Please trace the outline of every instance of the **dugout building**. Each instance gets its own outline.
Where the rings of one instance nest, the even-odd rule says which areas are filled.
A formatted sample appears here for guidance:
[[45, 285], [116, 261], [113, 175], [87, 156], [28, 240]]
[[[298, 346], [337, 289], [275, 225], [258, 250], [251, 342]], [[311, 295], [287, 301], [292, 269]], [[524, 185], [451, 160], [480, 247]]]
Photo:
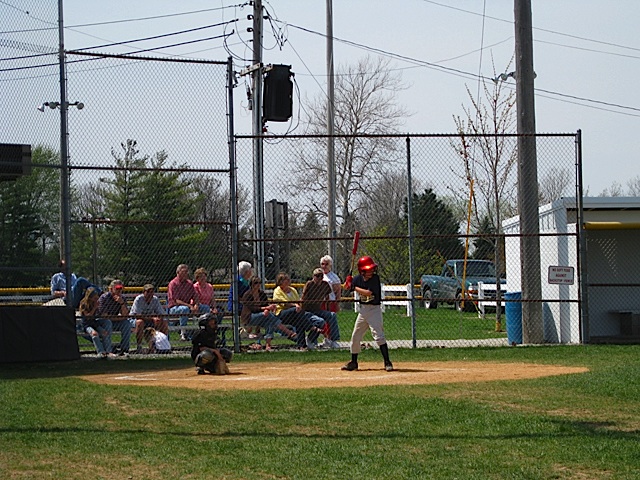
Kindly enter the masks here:
[[[582, 227], [578, 230], [579, 211], [574, 197], [560, 199], [539, 208], [541, 278], [543, 306], [544, 341], [548, 343], [640, 343], [640, 237], [640, 197], [583, 197]], [[507, 292], [521, 291], [520, 237], [507, 235], [519, 233], [519, 216], [503, 221], [503, 228], [505, 235]]]

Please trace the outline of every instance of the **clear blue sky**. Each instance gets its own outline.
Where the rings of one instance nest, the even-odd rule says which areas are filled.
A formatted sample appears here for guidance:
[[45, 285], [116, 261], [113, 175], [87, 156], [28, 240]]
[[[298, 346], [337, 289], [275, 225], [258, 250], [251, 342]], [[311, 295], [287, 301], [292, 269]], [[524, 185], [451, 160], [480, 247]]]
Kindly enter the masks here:
[[[594, 196], [616, 180], [624, 186], [629, 178], [639, 175], [636, 139], [640, 125], [640, 101], [637, 83], [640, 60], [637, 20], [640, 16], [640, 2], [633, 0], [598, 1], [594, 0], [533, 0], [534, 50], [534, 67], [537, 74], [536, 88], [561, 95], [540, 92], [536, 96], [537, 131], [542, 132], [583, 132], [584, 183]], [[400, 71], [408, 89], [398, 94], [398, 102], [415, 113], [405, 121], [404, 131], [447, 134], [454, 131], [452, 115], [462, 115], [462, 104], [467, 102], [465, 84], [477, 91], [477, 75], [493, 77], [491, 57], [499, 71], [510, 62], [514, 50], [513, 1], [460, 0], [455, 2], [419, 0], [334, 0], [334, 37], [415, 60], [392, 59], [392, 66]], [[236, 31], [227, 40], [233, 56], [251, 58], [248, 14], [252, 12], [251, 6], [231, 8], [242, 2], [193, 0], [112, 0], [105, 2], [65, 0], [66, 47], [70, 49], [153, 36], [235, 19], [240, 21], [227, 27], [227, 32]], [[265, 23], [264, 62], [291, 64], [300, 88], [303, 101], [322, 93], [326, 87], [325, 39], [300, 28], [325, 33], [325, 0], [273, 0], [264, 3], [271, 15], [279, 20], [278, 27], [289, 26], [279, 31], [287, 39], [282, 48], [277, 46], [269, 25]], [[167, 49], [161, 52], [225, 61], [229, 54], [219, 39]], [[221, 28], [111, 48], [110, 52], [133, 52], [137, 48], [146, 48], [222, 34]], [[363, 48], [335, 41], [335, 68], [371, 53]], [[237, 89], [237, 132], [250, 132], [251, 126], [243, 92]], [[87, 26], [80, 25], [166, 15], [174, 15], [161, 18]], [[432, 65], [455, 69], [468, 74], [447, 72]], [[199, 11], [199, 13], [179, 15], [174, 14]], [[245, 65], [237, 60], [238, 68]]]

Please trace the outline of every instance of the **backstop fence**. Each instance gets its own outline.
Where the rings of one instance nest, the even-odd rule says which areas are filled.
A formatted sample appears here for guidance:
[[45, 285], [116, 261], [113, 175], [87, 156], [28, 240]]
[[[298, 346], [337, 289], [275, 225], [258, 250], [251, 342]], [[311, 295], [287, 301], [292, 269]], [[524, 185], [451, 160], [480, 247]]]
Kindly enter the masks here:
[[[343, 280], [352, 270], [353, 236], [360, 232], [358, 256], [369, 255], [376, 261], [383, 288], [387, 336], [393, 347], [503, 345], [523, 341], [575, 343], [582, 342], [580, 276], [580, 220], [565, 226], [541, 216], [539, 233], [521, 233], [519, 224], [522, 208], [550, 204], [563, 197], [577, 198], [572, 211], [580, 212], [580, 134], [536, 134], [535, 155], [537, 178], [518, 179], [518, 135], [417, 134], [337, 135], [332, 138], [335, 145], [336, 206], [328, 204], [327, 137], [307, 135], [261, 135], [263, 158], [254, 158], [255, 136], [233, 134], [233, 66], [230, 61], [197, 61], [70, 51], [64, 55], [66, 98], [61, 99], [56, 27], [42, 28], [35, 18], [57, 18], [55, 11], [32, 12], [27, 26], [23, 12], [0, 5], [0, 11], [9, 22], [0, 46], [0, 92], [8, 115], [3, 119], [0, 143], [31, 146], [30, 174], [0, 182], [1, 241], [0, 282], [5, 301], [39, 303], [49, 300], [48, 283], [65, 251], [61, 242], [68, 227], [72, 271], [105, 291], [113, 279], [123, 280], [130, 300], [151, 282], [162, 297], [179, 264], [205, 268], [228, 324], [227, 344], [239, 349], [260, 340], [247, 337], [233, 320], [226, 299], [239, 260], [247, 260], [257, 267], [269, 292], [279, 271], [288, 273], [299, 291], [327, 252], [335, 253], [333, 269]], [[340, 346], [347, 347], [358, 303], [345, 291], [339, 312]], [[521, 266], [526, 255], [540, 258], [540, 272], [522, 272]], [[533, 274], [541, 290], [522, 295], [522, 278]], [[518, 198], [519, 184], [534, 181], [538, 196]], [[264, 235], [257, 235], [254, 222], [255, 208], [265, 209]], [[190, 348], [175, 326], [169, 334], [175, 350]], [[521, 248], [521, 239], [533, 236], [540, 250]], [[264, 168], [264, 185], [254, 185], [256, 164]], [[335, 212], [336, 230], [330, 233], [326, 221], [330, 211]], [[510, 318], [525, 330], [509, 332]], [[69, 195], [64, 199], [64, 171], [68, 174]], [[294, 345], [283, 336], [274, 342], [284, 347]], [[60, 156], [62, 142], [68, 146], [68, 159]], [[61, 128], [61, 109], [65, 109], [67, 128]], [[92, 344], [81, 338], [81, 348], [90, 352]], [[197, 314], [192, 314], [188, 325], [196, 329]]]
[[[353, 272], [352, 251], [354, 234], [359, 231], [360, 239], [357, 256], [369, 255], [377, 262], [385, 297], [385, 325], [394, 344], [404, 346], [505, 345], [540, 338], [533, 343], [555, 342], [574, 343], [581, 342], [579, 274], [579, 228], [542, 221], [538, 234], [521, 233], [519, 227], [517, 135], [409, 134], [370, 136], [363, 135], [335, 136], [336, 204], [337, 232], [330, 236], [327, 225], [328, 210], [326, 145], [329, 138], [321, 136], [273, 136], [264, 138], [263, 152], [265, 212], [264, 257], [263, 273], [271, 282], [281, 270], [303, 285], [328, 251], [335, 251], [334, 271], [343, 279]], [[523, 198], [523, 202], [536, 208], [563, 197], [580, 198], [579, 134], [540, 134], [536, 135], [538, 198]], [[250, 187], [242, 193], [253, 199], [250, 179], [254, 136], [237, 136], [236, 156], [239, 183]], [[534, 296], [521, 295], [523, 288], [521, 267], [523, 255], [535, 255], [541, 259], [537, 276], [541, 290]], [[343, 316], [354, 318], [357, 305], [349, 293], [342, 301]], [[539, 252], [520, 248], [521, 239], [532, 236], [539, 245]], [[524, 326], [508, 335], [504, 306], [515, 322]], [[245, 242], [240, 249], [243, 258], [252, 257], [252, 242]], [[567, 276], [563, 267], [569, 266], [573, 276]], [[341, 333], [348, 340], [350, 328]]]

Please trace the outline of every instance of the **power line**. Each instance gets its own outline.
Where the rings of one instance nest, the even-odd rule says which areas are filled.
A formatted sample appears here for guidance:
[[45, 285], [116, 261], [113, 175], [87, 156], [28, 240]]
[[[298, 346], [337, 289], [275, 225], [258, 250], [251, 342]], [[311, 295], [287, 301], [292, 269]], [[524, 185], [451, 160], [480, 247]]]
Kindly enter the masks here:
[[616, 108], [629, 110], [633, 111], [640, 112], [640, 108], [633, 107], [601, 101], [567, 94], [560, 93], [538, 88], [534, 88], [536, 92], [541, 92], [546, 93], [550, 95], [560, 96], [566, 98], [583, 101]]
[[[400, 60], [409, 62], [426, 67], [465, 78], [489, 80], [494, 80], [491, 78], [444, 66], [399, 54], [372, 47], [348, 40], [342, 39], [334, 36], [334, 40], [358, 48]], [[640, 108], [627, 106], [591, 99], [584, 97], [579, 97], [552, 91], [535, 88], [535, 92], [542, 92], [559, 97], [564, 97], [591, 103], [640, 112]], [[292, 24], [288, 24], [289, 26], [306, 32], [325, 37], [325, 34], [309, 29]]]
[[[138, 50], [132, 53], [141, 53], [159, 50], [160, 49], [168, 48], [201, 42], [216, 39], [225, 38], [234, 34], [232, 33], [209, 37], [188, 41], [151, 48], [148, 49]], [[51, 63], [47, 64], [26, 66], [12, 68], [0, 69], [0, 72], [21, 71], [35, 68], [39, 68], [58, 65], [58, 63]], [[67, 61], [66, 64], [71, 64], [84, 62], [97, 60], [97, 58], [86, 59]], [[66, 53], [72, 54], [76, 52], [80, 54], [81, 50], [73, 50]], [[131, 53], [127, 54], [123, 54], [123, 56], [132, 55]]]
[[552, 96], [537, 93], [535, 97], [540, 97], [562, 102], [579, 106], [586, 108], [622, 115], [640, 118], [640, 114], [634, 114], [634, 113], [615, 110], [577, 102], [565, 99], [559, 99]]
[[15, 6], [3, 0], [0, 0], [0, 3], [16, 10], [21, 13], [25, 14], [26, 15], [30, 18], [34, 19], [46, 24], [52, 25], [55, 26], [51, 28], [57, 28], [57, 24], [56, 23], [47, 21], [39, 18], [33, 15], [28, 11]]
[[545, 41], [541, 40], [535, 40], [535, 43], [547, 44], [560, 47], [578, 50], [609, 55], [622, 57], [627, 58], [640, 59], [640, 56], [634, 55], [617, 53], [613, 52], [608, 52], [600, 50], [574, 46], [567, 45], [554, 42]]
[[510, 36], [505, 39], [494, 43], [489, 45], [483, 46], [482, 48], [473, 50], [456, 56], [445, 59], [435, 61], [436, 64], [443, 63], [459, 59], [469, 55], [483, 51], [505, 43], [510, 40], [511, 40], [515, 37]]
[[[614, 47], [629, 50], [640, 51], [640, 48], [632, 47], [627, 46], [610, 42], [603, 41], [556, 31], [538, 27], [533, 27], [534, 30], [575, 39]], [[468, 10], [441, 3], [431, 0], [420, 0], [425, 3], [429, 3], [441, 7], [477, 16], [482, 16], [482, 14]], [[486, 18], [505, 23], [513, 24], [513, 21], [496, 17], [486, 16]]]
[[[202, 38], [194, 40], [182, 42], [145, 49], [137, 50], [131, 53], [125, 54], [123, 55], [130, 55], [148, 52], [155, 51], [162, 49], [191, 44], [196, 43], [223, 38], [233, 35], [233, 30], [231, 33]], [[74, 53], [72, 51], [68, 53]]]
[[[126, 44], [158, 39], [176, 35], [198, 31], [206, 29], [226, 25], [234, 22], [237, 20], [232, 20], [230, 21], [224, 22], [216, 24], [207, 25], [200, 27], [163, 34], [149, 37], [145, 37], [136, 39], [117, 42], [96, 46], [79, 48], [72, 51], [79, 51], [109, 47]], [[165, 48], [164, 46], [159, 48]]]
[[[80, 24], [65, 26], [65, 29], [82, 28], [87, 27], [117, 24], [160, 19], [203, 13], [241, 7], [248, 5], [248, 2], [245, 3], [214, 8], [197, 10], [170, 14], [128, 19]], [[27, 29], [22, 30], [0, 31], [0, 34], [17, 33], [24, 33], [42, 31], [57, 29], [57, 25], [49, 28]], [[1, 0], [0, 3], [16, 8]], [[76, 32], [81, 34], [90, 35], [84, 32]]]
[[229, 8], [235, 8], [247, 6], [248, 2], [245, 3], [214, 8], [197, 10], [192, 11], [146, 17], [142, 17], [130, 19], [126, 19], [102, 22], [72, 25], [67, 28], [79, 28], [84, 27], [105, 25], [125, 23], [140, 21], [152, 20], [166, 18], [189, 15], [222, 10]]

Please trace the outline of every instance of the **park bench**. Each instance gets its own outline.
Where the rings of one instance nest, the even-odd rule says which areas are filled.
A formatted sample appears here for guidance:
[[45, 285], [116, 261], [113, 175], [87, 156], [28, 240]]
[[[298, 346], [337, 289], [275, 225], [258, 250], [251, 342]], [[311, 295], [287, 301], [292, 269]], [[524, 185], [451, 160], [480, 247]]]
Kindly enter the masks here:
[[620, 323], [620, 336], [640, 336], [640, 310], [615, 310], [610, 313], [617, 315]]
[[[198, 319], [201, 314], [193, 314], [187, 315], [189, 319], [186, 326], [179, 326], [179, 317], [182, 315], [172, 315], [165, 313], [164, 318], [168, 319], [169, 323], [169, 334], [171, 339], [171, 333], [184, 331], [188, 339], [199, 330]], [[233, 331], [232, 314], [224, 311], [223, 320], [218, 326], [220, 337], [225, 344], [227, 340], [227, 333]], [[82, 319], [78, 311], [76, 313], [76, 328], [78, 336], [90, 342], [90, 337], [82, 330]], [[223, 292], [216, 289], [216, 301], [219, 309], [225, 309], [227, 297], [228, 292]], [[130, 309], [134, 300], [141, 292], [125, 292], [123, 295]], [[155, 293], [166, 313], [168, 300], [166, 291]], [[131, 316], [125, 317], [112, 318], [112, 321], [123, 321], [134, 317]], [[132, 337], [132, 342], [136, 341]], [[183, 346], [177, 348], [186, 348]]]
[[[411, 300], [412, 298], [412, 289], [410, 284], [402, 285], [391, 285], [381, 284], [382, 302], [381, 306], [384, 313], [386, 306], [401, 306], [406, 308], [406, 316], [411, 317], [413, 309]], [[354, 291], [354, 311], [359, 312], [360, 311], [359, 294]]]

